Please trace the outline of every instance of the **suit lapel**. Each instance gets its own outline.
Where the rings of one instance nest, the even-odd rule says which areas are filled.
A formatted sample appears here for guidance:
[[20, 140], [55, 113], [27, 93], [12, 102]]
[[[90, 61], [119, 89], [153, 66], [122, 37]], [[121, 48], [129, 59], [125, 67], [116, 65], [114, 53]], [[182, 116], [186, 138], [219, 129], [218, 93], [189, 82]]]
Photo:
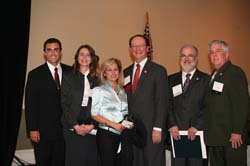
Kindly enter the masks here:
[[[80, 86], [79, 88], [82, 93], [84, 90], [84, 82], [82, 77], [84, 76], [79, 72], [78, 71], [76, 76], [77, 80], [76, 78], [75, 82], [76, 83]], [[79, 85], [78, 83], [79, 81]]]
[[[129, 66], [126, 73], [124, 73], [125, 75], [125, 80], [129, 79], [129, 81], [127, 82], [125, 82], [124, 87], [126, 94], [127, 92], [128, 97], [132, 97], [133, 96], [132, 93], [132, 80], [133, 76], [132, 78], [133, 74], [133, 67], [134, 65], [133, 64]], [[128, 77], [130, 78], [127, 78]]]
[[[232, 61], [229, 61], [225, 63], [221, 68], [222, 69], [219, 69], [215, 75], [213, 80], [210, 82], [209, 87], [212, 88], [213, 88], [214, 82], [216, 81], [217, 82], [221, 82], [221, 80], [223, 77], [224, 73], [227, 69], [229, 67], [232, 65], [231, 62]], [[212, 78], [212, 75], [211, 76]]]
[[181, 84], [182, 86], [182, 72], [179, 72], [175, 81], [174, 86]]
[[197, 68], [193, 76], [187, 89], [187, 91], [191, 90], [195, 85], [196, 83], [200, 81], [201, 77], [200, 78], [200, 73], [198, 69]]
[[57, 91], [57, 88], [53, 77], [51, 73], [47, 64], [46, 62], [44, 65], [44, 73], [49, 81], [47, 82], [51, 82], [49, 83], [53, 85], [50, 87], [54, 86]]
[[[180, 85], [182, 86], [180, 87], [183, 87], [182, 82], [182, 72], [178, 72], [174, 77], [170, 78], [171, 93], [173, 93], [170, 95], [174, 96], [174, 95], [173, 92], [174, 94], [173, 87]], [[175, 96], [175, 98], [178, 98], [182, 96], [182, 94]]]
[[133, 77], [133, 66], [135, 65], [131, 65], [131, 67], [129, 69], [130, 83], [128, 83], [132, 85]]

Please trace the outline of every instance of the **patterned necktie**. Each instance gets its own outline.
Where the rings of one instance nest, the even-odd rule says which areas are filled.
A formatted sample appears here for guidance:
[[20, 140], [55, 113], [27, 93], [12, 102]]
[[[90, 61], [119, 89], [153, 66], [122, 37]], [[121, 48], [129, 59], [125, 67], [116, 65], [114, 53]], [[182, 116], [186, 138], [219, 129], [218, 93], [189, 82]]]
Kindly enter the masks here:
[[133, 81], [132, 86], [132, 92], [135, 93], [137, 85], [139, 80], [140, 70], [140, 64], [137, 64], [136, 67], [136, 71], [135, 72]]
[[191, 74], [189, 73], [187, 74], [186, 75], [186, 79], [184, 83], [183, 88], [184, 93], [185, 93], [190, 82], [190, 78]]
[[58, 68], [54, 68], [54, 78], [57, 89], [60, 90], [60, 83], [59, 79]]

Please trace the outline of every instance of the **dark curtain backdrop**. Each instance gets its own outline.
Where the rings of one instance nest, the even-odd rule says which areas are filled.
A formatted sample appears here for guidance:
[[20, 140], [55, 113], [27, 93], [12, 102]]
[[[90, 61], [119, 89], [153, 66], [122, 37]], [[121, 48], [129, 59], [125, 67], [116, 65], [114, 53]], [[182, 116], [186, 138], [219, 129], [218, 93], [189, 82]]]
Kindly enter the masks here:
[[5, 5], [1, 4], [1, 9], [7, 14], [2, 21], [3, 23], [3, 34], [1, 39], [2, 47], [1, 45], [2, 51], [1, 60], [1, 71], [2, 75], [1, 82], [2, 84], [1, 91], [0, 129], [1, 129], [0, 134], [0, 155], [0, 166], [10, 166], [12, 162], [14, 156], [17, 140], [22, 112], [23, 95], [25, 83], [26, 68], [27, 64], [29, 36], [30, 18], [31, 4], [31, 0], [11, 0], [9, 1], [5, 1]]

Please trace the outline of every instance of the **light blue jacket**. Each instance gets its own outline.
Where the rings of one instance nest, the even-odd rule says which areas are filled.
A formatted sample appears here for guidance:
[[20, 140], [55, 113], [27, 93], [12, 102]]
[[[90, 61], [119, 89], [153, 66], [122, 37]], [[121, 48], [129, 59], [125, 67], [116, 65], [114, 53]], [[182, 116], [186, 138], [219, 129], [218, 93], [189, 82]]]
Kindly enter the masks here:
[[[116, 123], [121, 122], [124, 118], [125, 115], [128, 114], [127, 96], [123, 88], [121, 88], [118, 84], [119, 91], [119, 95], [117, 95], [115, 91], [113, 89], [110, 83], [107, 81], [102, 85], [93, 89], [91, 115], [94, 116], [99, 115], [111, 121]], [[104, 125], [99, 124], [100, 128], [102, 126]]]

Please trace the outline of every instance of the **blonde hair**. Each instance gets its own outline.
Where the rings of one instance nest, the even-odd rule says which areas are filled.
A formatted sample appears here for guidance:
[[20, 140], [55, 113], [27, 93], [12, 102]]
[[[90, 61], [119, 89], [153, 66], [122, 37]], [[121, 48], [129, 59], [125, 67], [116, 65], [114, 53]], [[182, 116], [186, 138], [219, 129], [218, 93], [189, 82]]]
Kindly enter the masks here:
[[122, 66], [121, 61], [115, 58], [110, 58], [108, 59], [102, 63], [100, 70], [101, 79], [101, 83], [102, 85], [105, 81], [106, 82], [107, 79], [105, 75], [104, 74], [108, 67], [109, 67], [113, 64], [116, 64], [118, 68], [119, 72], [117, 83], [118, 83], [120, 87], [123, 87], [124, 79], [122, 70]]

